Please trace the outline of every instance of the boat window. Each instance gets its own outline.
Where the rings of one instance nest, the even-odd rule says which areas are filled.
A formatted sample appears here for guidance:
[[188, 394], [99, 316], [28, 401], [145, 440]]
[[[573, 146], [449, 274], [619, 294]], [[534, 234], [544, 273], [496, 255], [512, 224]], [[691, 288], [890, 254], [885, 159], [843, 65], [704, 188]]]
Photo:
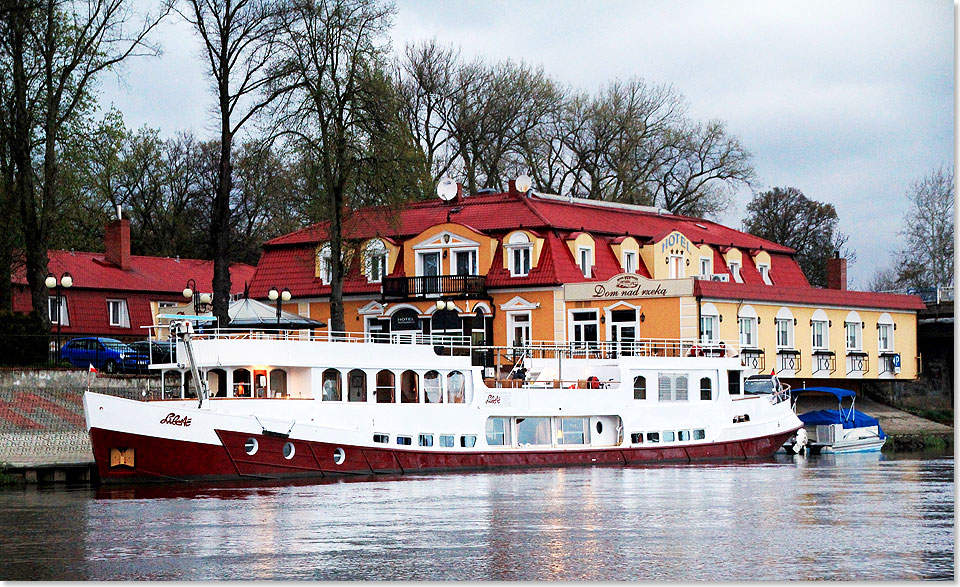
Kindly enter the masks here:
[[673, 431], [664, 431], [663, 434], [663, 442], [671, 442], [675, 441], [675, 432]]
[[491, 446], [503, 446], [509, 444], [508, 431], [508, 419], [501, 417], [491, 417], [487, 419], [485, 428], [487, 444]]
[[439, 372], [433, 370], [427, 372], [424, 376], [424, 399], [426, 403], [440, 403], [442, 398], [441, 387], [441, 380]]
[[693, 432], [693, 439], [696, 440], [701, 440], [705, 439], [705, 430], [701, 429], [695, 429]]
[[252, 397], [252, 391], [250, 383], [251, 379], [250, 371], [246, 369], [237, 369], [233, 371], [233, 389], [235, 397]]
[[631, 433], [631, 443], [636, 444], [642, 444], [643, 442], [643, 433], [641, 432], [633, 432], [635, 433]]
[[588, 440], [589, 429], [586, 418], [560, 418], [560, 432], [558, 436], [558, 440], [560, 444], [577, 444], [579, 445], [586, 444]]
[[690, 432], [689, 430], [685, 430], [681, 431], [678, 431], [678, 439], [681, 441], [689, 441], [691, 437]]
[[395, 376], [393, 372], [388, 370], [382, 370], [378, 372], [376, 382], [376, 399], [377, 403], [393, 403], [395, 391]]
[[447, 376], [447, 397], [448, 403], [464, 403], [465, 399], [465, 376], [459, 371], [451, 371]]
[[366, 381], [366, 374], [363, 370], [355, 369], [348, 372], [348, 401], [353, 402], [367, 402]]
[[655, 432], [649, 432], [651, 433], [647, 433], [647, 437], [646, 438], [648, 443], [656, 443], [660, 442], [660, 437], [659, 433]]
[[419, 400], [418, 395], [418, 377], [417, 373], [411, 370], [407, 370], [402, 373], [401, 378], [401, 403], [418, 403]]
[[373, 442], [378, 443], [389, 443], [389, 435], [376, 433], [373, 436]]
[[641, 375], [634, 378], [634, 399], [641, 400], [646, 400], [646, 377]]
[[335, 369], [328, 369], [323, 372], [322, 382], [322, 401], [341, 401], [341, 376], [339, 371]]
[[286, 385], [287, 381], [286, 372], [281, 369], [273, 369], [269, 375], [269, 383], [272, 397], [287, 397], [287, 390]]
[[728, 387], [730, 395], [740, 395], [740, 385], [741, 371], [737, 370], [728, 371]]
[[552, 444], [551, 433], [551, 419], [548, 417], [530, 417], [526, 418], [517, 418], [517, 425], [518, 443], [522, 445], [548, 445]]
[[460, 443], [461, 447], [471, 448], [475, 446], [476, 442], [476, 435], [462, 435], [460, 438]]
[[442, 447], [449, 448], [454, 447], [454, 435], [439, 435], [439, 445]]
[[712, 383], [710, 377], [704, 377], [700, 379], [700, 400], [712, 400]]
[[412, 443], [412, 438], [408, 436], [398, 436], [396, 440], [398, 445], [411, 445]]
[[433, 434], [420, 434], [418, 438], [418, 445], [425, 447], [432, 447], [434, 443]]
[[688, 376], [684, 373], [659, 373], [659, 401], [686, 401], [688, 398]]

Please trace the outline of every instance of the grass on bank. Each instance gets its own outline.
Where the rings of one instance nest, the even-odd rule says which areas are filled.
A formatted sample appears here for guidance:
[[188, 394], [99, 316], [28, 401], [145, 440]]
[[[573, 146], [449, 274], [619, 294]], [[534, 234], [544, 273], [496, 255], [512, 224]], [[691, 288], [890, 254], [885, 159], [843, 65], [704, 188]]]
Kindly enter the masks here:
[[951, 408], [942, 408], [930, 409], [907, 406], [904, 406], [899, 409], [920, 417], [945, 425], [954, 427], [954, 410]]

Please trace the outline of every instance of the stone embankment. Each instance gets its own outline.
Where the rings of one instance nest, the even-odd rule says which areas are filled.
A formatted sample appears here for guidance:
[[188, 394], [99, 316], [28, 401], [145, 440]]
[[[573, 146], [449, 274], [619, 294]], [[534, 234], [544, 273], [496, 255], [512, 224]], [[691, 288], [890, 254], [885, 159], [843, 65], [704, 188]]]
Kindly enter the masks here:
[[[0, 370], [0, 467], [8, 478], [35, 482], [58, 481], [91, 481], [92, 451], [86, 430], [81, 397], [88, 386], [88, 374], [82, 371], [68, 370], [31, 371], [27, 370]], [[856, 408], [877, 418], [890, 438], [885, 449], [906, 450], [922, 449], [931, 437], [942, 438], [947, 447], [953, 446], [953, 428], [927, 420], [865, 398], [858, 398]], [[89, 382], [91, 391], [138, 399], [153, 399], [159, 397], [159, 379], [154, 377], [107, 376], [90, 376]], [[798, 411], [836, 407], [836, 403], [807, 402], [802, 398]]]

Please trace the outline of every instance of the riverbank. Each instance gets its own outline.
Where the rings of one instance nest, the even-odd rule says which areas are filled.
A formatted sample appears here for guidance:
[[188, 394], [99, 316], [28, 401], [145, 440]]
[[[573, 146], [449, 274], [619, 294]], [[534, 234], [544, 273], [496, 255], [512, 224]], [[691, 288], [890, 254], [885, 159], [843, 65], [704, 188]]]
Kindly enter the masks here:
[[[0, 384], [0, 484], [96, 482], [91, 445], [86, 431], [82, 405], [84, 383], [65, 388], [54, 385], [27, 387]], [[889, 438], [883, 452], [933, 449], [952, 453], [954, 440], [953, 428], [865, 398], [858, 398], [857, 409], [878, 418]], [[93, 391], [132, 398], [148, 398], [153, 396], [157, 382], [148, 378], [117, 378], [96, 378]], [[821, 398], [811, 402], [802, 397], [797, 411], [836, 407], [827, 403], [820, 404]], [[57, 376], [68, 379], [79, 377], [78, 382], [82, 382], [84, 376], [68, 375]]]

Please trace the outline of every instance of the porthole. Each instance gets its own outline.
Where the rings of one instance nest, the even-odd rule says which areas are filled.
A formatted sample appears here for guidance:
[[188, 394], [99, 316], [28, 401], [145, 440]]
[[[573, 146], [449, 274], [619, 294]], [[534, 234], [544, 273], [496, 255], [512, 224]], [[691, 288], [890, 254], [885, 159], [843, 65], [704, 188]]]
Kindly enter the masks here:
[[285, 459], [289, 460], [293, 458], [295, 454], [295, 446], [290, 442], [286, 442], [283, 447], [283, 455]]
[[257, 453], [258, 447], [258, 441], [254, 438], [250, 437], [252, 438], [248, 438], [245, 444], [245, 453], [251, 456]]
[[345, 451], [341, 448], [336, 448], [333, 454], [333, 459], [336, 465], [340, 465], [344, 462], [345, 458]]
[[597, 421], [596, 426], [597, 435], [598, 434], [602, 434], [603, 426], [601, 421]]

